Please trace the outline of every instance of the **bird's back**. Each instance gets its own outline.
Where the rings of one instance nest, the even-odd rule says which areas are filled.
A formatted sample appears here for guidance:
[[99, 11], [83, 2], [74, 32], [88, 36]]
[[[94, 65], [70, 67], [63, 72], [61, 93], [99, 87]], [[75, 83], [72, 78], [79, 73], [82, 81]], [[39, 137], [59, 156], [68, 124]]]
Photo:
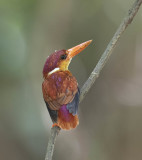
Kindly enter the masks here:
[[[78, 85], [76, 80], [69, 71], [58, 71], [54, 73], [53, 73], [45, 78], [44, 81], [42, 85], [43, 95], [44, 99], [48, 105], [49, 109], [52, 111], [52, 115], [55, 111], [57, 114], [57, 123], [60, 128], [64, 129], [68, 129], [75, 128], [78, 124], [79, 122], [78, 117], [76, 113], [76, 108], [78, 108], [78, 104], [79, 99], [77, 98], [75, 99], [76, 95], [77, 96], [79, 97], [78, 90]], [[73, 104], [77, 104], [76, 106], [72, 105], [74, 101], [76, 102]], [[51, 118], [52, 118], [50, 111], [49, 111]]]

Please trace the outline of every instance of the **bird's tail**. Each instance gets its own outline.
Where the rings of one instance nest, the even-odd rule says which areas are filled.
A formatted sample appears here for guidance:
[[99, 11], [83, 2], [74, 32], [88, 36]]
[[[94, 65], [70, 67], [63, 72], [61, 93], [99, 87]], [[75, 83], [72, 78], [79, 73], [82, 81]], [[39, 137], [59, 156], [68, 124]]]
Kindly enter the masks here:
[[68, 130], [75, 128], [76, 128], [76, 127], [79, 123], [78, 115], [73, 115], [70, 113], [69, 112], [66, 107], [66, 105], [64, 105], [59, 109], [58, 114], [57, 124], [61, 129]]

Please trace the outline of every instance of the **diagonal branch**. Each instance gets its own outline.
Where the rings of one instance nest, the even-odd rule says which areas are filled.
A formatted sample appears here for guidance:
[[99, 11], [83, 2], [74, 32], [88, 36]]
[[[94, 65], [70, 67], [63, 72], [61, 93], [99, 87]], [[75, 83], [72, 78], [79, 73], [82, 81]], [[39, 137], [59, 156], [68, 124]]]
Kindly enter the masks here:
[[136, 0], [132, 7], [129, 10], [126, 16], [115, 33], [113, 37], [109, 43], [106, 49], [102, 55], [99, 61], [96, 66], [92, 72], [90, 76], [83, 86], [81, 90], [80, 102], [81, 102], [89, 90], [92, 86], [95, 81], [99, 76], [100, 72], [108, 60], [114, 48], [120, 37], [127, 27], [132, 21], [138, 10], [142, 2], [142, 0]]
[[[122, 22], [114, 35], [112, 39], [109, 43], [106, 49], [102, 55], [99, 61], [96, 66], [92, 72], [90, 76], [81, 89], [80, 102], [81, 102], [87, 93], [94, 83], [95, 81], [99, 76], [100, 72], [108, 60], [112, 52], [118, 41], [120, 37], [127, 27], [132, 21], [134, 17], [138, 11], [140, 6], [142, 2], [142, 0], [136, 0], [132, 7], [129, 10], [126, 16]], [[55, 141], [58, 134], [60, 130], [60, 128], [58, 127], [53, 127], [51, 130], [51, 134], [49, 138], [47, 149], [45, 160], [52, 160], [52, 157], [54, 149]]]

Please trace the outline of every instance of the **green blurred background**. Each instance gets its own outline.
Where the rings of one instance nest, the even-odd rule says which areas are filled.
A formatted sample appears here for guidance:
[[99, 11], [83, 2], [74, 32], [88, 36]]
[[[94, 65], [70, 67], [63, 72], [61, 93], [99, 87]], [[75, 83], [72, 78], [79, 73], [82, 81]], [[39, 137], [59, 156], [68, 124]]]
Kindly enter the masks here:
[[[73, 60], [70, 66], [70, 69], [77, 79], [81, 87], [86, 80], [96, 64], [126, 13], [135, 0], [105, 0], [68, 0], [0, 0], [0, 160], [43, 160], [45, 156], [46, 148], [52, 123], [43, 100], [41, 86], [43, 80], [42, 75], [42, 69], [48, 55], [56, 50], [70, 48], [89, 39], [93, 39], [92, 44]], [[79, 113], [80, 119], [80, 124], [75, 130], [66, 132], [62, 130], [57, 140], [53, 159], [84, 160], [142, 160], [142, 56], [141, 52], [142, 48], [142, 10], [141, 8], [133, 21], [121, 38], [108, 62], [94, 85], [80, 105], [80, 109]]]

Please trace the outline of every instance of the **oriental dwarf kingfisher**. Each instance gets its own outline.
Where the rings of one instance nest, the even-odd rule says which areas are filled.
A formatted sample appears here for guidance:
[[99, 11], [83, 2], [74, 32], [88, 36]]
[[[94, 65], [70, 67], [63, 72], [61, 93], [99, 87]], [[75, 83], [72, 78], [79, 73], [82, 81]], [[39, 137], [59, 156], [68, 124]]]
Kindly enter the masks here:
[[43, 76], [44, 80], [42, 84], [42, 88], [43, 96], [45, 102], [51, 118], [53, 122], [53, 126], [51, 127], [57, 126], [61, 128], [62, 129], [69, 130], [75, 128], [79, 124], [78, 113], [78, 109], [80, 92], [76, 78], [74, 77], [68, 69], [68, 67], [73, 57], [86, 48], [92, 41], [93, 40], [89, 40], [74, 47], [67, 50], [62, 50], [56, 51], [49, 56], [46, 61], [43, 70]]

